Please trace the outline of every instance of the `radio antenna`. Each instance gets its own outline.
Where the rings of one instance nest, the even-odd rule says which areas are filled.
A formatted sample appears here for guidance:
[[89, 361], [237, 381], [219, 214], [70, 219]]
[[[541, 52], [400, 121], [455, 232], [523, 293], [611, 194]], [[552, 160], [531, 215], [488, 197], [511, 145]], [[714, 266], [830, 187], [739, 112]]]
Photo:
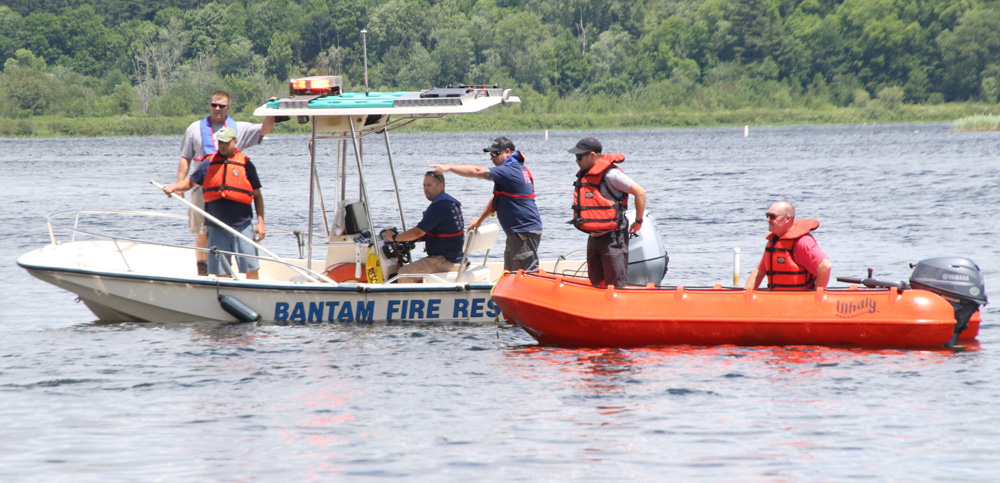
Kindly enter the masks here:
[[361, 32], [363, 37], [364, 66], [364, 81], [366, 98], [368, 95], [369, 90], [368, 83], [368, 77], [367, 54], [366, 38], [367, 30], [362, 28]]

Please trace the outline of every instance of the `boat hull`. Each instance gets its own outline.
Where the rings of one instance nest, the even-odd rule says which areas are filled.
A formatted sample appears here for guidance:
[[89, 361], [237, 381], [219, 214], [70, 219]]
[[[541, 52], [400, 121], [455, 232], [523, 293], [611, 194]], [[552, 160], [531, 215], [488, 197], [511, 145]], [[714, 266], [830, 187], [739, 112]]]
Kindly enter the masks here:
[[68, 260], [87, 260], [100, 259], [89, 246], [51, 245], [24, 255], [18, 261], [31, 275], [77, 295], [102, 322], [148, 322], [237, 321], [236, 317], [222, 308], [218, 298], [229, 294], [261, 314], [263, 322], [298, 324], [404, 321], [463, 323], [493, 323], [500, 312], [490, 298], [491, 283], [408, 284], [334, 284], [307, 281], [243, 280], [198, 276], [193, 273], [193, 259], [172, 260], [172, 251], [160, 250], [156, 258], [164, 268], [156, 271], [147, 270], [135, 263], [118, 267], [106, 262], [100, 268], [81, 262], [76, 266]]
[[[892, 347], [940, 347], [952, 337], [955, 325], [954, 309], [945, 299], [929, 291], [911, 290], [852, 288], [806, 292], [748, 291], [734, 288], [632, 288], [621, 290], [593, 287], [584, 279], [519, 272], [502, 276], [494, 289], [493, 298], [508, 320], [520, 326], [542, 344], [563, 346], [622, 347], [687, 344], [696, 345], [842, 345]], [[958, 340], [972, 340], [978, 335], [980, 319], [977, 312]]]

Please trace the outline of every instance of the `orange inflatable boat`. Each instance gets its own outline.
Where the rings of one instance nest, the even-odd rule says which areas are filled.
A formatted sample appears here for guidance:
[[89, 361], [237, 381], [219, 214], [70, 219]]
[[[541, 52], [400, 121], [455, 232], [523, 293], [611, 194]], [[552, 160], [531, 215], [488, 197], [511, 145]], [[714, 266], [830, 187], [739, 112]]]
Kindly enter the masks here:
[[909, 282], [884, 283], [873, 279], [837, 279], [854, 283], [847, 287], [813, 291], [749, 291], [719, 286], [701, 288], [648, 286], [621, 289], [593, 287], [587, 279], [543, 273], [505, 273], [495, 286], [493, 300], [510, 322], [517, 324], [542, 344], [563, 346], [622, 347], [683, 344], [702, 345], [844, 345], [890, 347], [949, 347], [963, 340], [975, 340], [980, 326], [979, 305], [987, 303], [978, 267], [966, 258], [939, 258], [919, 262]]

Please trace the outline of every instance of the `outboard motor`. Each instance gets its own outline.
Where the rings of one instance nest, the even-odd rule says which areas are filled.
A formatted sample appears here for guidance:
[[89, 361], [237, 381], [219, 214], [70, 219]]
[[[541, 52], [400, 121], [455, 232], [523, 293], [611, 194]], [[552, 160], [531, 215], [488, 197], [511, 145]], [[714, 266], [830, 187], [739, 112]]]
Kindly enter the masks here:
[[[659, 285], [667, 272], [669, 259], [656, 227], [656, 221], [647, 211], [643, 219], [643, 223], [636, 236], [629, 239], [629, 262], [627, 284], [636, 285], [644, 286], [649, 283]], [[628, 212], [628, 219], [635, 220], [634, 212]]]
[[956, 323], [953, 337], [946, 343], [945, 348], [954, 346], [961, 332], [967, 328], [970, 318], [981, 306], [988, 303], [983, 280], [979, 267], [970, 259], [958, 257], [940, 257], [923, 260], [912, 266], [913, 270], [908, 284], [913, 288], [921, 289], [936, 293], [950, 302], [954, 308]]

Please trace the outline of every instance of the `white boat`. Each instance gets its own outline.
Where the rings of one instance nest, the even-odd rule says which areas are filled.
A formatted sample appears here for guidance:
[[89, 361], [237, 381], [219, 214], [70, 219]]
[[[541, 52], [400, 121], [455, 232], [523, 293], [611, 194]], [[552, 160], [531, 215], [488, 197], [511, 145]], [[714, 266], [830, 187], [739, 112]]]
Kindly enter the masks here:
[[[385, 140], [389, 173], [374, 173], [391, 178], [402, 233], [406, 228], [389, 142], [389, 131], [418, 120], [479, 112], [498, 105], [521, 102], [508, 91], [489, 86], [466, 86], [422, 92], [341, 93], [339, 76], [293, 79], [290, 97], [266, 103], [254, 111], [255, 116], [287, 116], [312, 124], [310, 143], [337, 142], [336, 173], [323, 175], [323, 180], [332, 180], [337, 195], [333, 219], [328, 219], [316, 166], [316, 149], [312, 149], [308, 202], [308, 229], [299, 231], [299, 256], [281, 257], [261, 246], [259, 280], [249, 280], [230, 270], [231, 277], [197, 276], [194, 246], [147, 241], [133, 235], [107, 235], [89, 229], [87, 222], [107, 216], [143, 217], [144, 221], [127, 224], [150, 232], [148, 220], [169, 221], [175, 234], [185, 232], [185, 216], [151, 212], [76, 211], [53, 213], [47, 218], [51, 243], [18, 258], [18, 264], [34, 276], [76, 294], [101, 321], [185, 322], [190, 321], [252, 321], [297, 324], [352, 322], [414, 321], [457, 323], [493, 323], [501, 314], [491, 298], [491, 289], [503, 271], [502, 255], [489, 260], [500, 230], [497, 224], [485, 224], [476, 232], [467, 234], [465, 249], [467, 259], [462, 272], [419, 274], [423, 283], [396, 283], [394, 275], [400, 256], [409, 256], [405, 246], [384, 243], [371, 227], [378, 226], [373, 221], [367, 180], [369, 163], [363, 156], [362, 141], [375, 134]], [[541, 267], [550, 273], [586, 273], [586, 262], [563, 259], [541, 262]], [[663, 253], [653, 222], [644, 224], [644, 236]], [[378, 254], [379, 264], [369, 277], [367, 263], [370, 252]], [[322, 233], [313, 233], [313, 226], [323, 226]], [[357, 193], [357, 199], [348, 199], [347, 192]], [[318, 211], [323, 220], [313, 220]], [[314, 250], [326, 256], [314, 257]]]

